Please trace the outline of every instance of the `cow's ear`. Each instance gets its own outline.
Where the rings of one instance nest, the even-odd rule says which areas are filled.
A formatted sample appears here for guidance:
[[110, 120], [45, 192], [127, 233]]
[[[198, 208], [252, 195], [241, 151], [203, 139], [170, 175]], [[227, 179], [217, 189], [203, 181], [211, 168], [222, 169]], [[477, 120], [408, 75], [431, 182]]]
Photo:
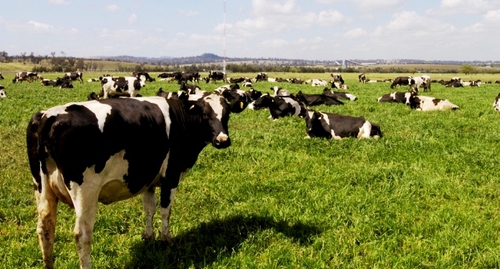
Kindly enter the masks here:
[[230, 107], [230, 111], [233, 113], [239, 113], [243, 111], [248, 105], [248, 102], [245, 100], [241, 100], [233, 103], [228, 103]]
[[184, 98], [184, 106], [186, 111], [190, 114], [199, 114], [203, 111], [201, 107], [200, 102], [196, 101], [188, 100], [188, 98]]

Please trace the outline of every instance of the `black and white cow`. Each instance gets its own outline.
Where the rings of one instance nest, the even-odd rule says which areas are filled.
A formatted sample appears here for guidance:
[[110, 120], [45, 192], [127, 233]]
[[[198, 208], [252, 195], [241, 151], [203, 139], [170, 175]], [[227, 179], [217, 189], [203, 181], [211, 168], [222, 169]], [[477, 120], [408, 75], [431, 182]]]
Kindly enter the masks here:
[[446, 99], [439, 99], [434, 97], [426, 96], [422, 96], [412, 92], [411, 96], [408, 99], [406, 103], [411, 109], [415, 109], [417, 111], [423, 111], [446, 110], [455, 110], [459, 109], [459, 106], [452, 103]]
[[318, 86], [321, 87], [328, 86], [328, 82], [326, 80], [320, 79], [308, 79], [310, 80], [306, 80], [306, 84], [309, 84], [314, 87]]
[[120, 77], [116, 78], [108, 77], [103, 77], [101, 80], [102, 89], [101, 90], [102, 94], [101, 95], [103, 99], [107, 98], [111, 95], [118, 92], [119, 93], [126, 92], [130, 97], [134, 97], [138, 95], [141, 88], [145, 85], [145, 81], [140, 79], [136, 77]]
[[31, 82], [37, 79], [38, 78], [38, 74], [35, 72], [17, 72], [12, 82], [14, 83], [26, 81], [29, 82]]
[[341, 85], [345, 83], [343, 78], [342, 77], [340, 73], [331, 73], [331, 81], [329, 81], [333, 84], [335, 82], [337, 82], [341, 84]]
[[354, 101], [358, 100], [358, 98], [354, 95], [350, 93], [346, 92], [336, 92], [330, 89], [325, 87], [323, 91], [323, 94], [329, 96], [336, 97], [334, 98], [340, 99]]
[[265, 72], [260, 72], [256, 75], [255, 82], [262, 81], [268, 81], [268, 74]]
[[364, 73], [360, 73], [359, 75], [358, 73], [358, 81], [364, 84], [365, 82], [366, 84], [367, 79]]
[[2, 85], [0, 85], [0, 98], [5, 98], [7, 97], [5, 91], [5, 87]]
[[345, 104], [336, 98], [330, 95], [320, 94], [303, 94], [300, 90], [295, 96], [298, 101], [303, 103], [307, 106], [326, 105], [328, 106], [333, 105], [343, 105]]
[[413, 94], [409, 91], [407, 92], [396, 92], [388, 93], [383, 95], [376, 100], [379, 102], [390, 102], [406, 104], [411, 96]]
[[379, 138], [383, 136], [379, 125], [368, 121], [363, 117], [356, 117], [331, 113], [319, 112], [312, 110], [307, 110], [305, 119], [307, 136], [305, 138], [319, 137], [339, 140], [346, 137], [365, 138]]
[[27, 128], [27, 149], [30, 168], [33, 180], [38, 213], [38, 223], [37, 230], [45, 268], [53, 268], [53, 248], [58, 201], [62, 202], [75, 209], [76, 217], [74, 233], [81, 268], [91, 268], [90, 256], [93, 230], [99, 203], [108, 204], [127, 199], [142, 194], [146, 220], [146, 227], [143, 236], [144, 240], [154, 240], [153, 219], [156, 210], [155, 188], [160, 187], [161, 191], [159, 203], [162, 221], [161, 241], [171, 242], [169, 219], [174, 195], [182, 178], [195, 163], [200, 153], [209, 142], [217, 149], [228, 148], [231, 144], [228, 129], [229, 116], [233, 109], [221, 95], [211, 94], [204, 97], [194, 96], [180, 100], [167, 99], [162, 97], [128, 98], [97, 100], [61, 105], [36, 113], [31, 119]]
[[83, 83], [83, 73], [81, 72], [68, 72], [64, 74], [63, 78], [68, 78], [72, 81], [76, 81], [76, 80], [80, 82], [81, 83]]
[[493, 106], [494, 110], [499, 111], [500, 111], [500, 92], [495, 98], [494, 103], [493, 101]]
[[267, 93], [261, 95], [253, 104], [253, 109], [257, 110], [264, 108], [268, 108], [270, 113], [270, 118], [276, 120], [281, 117], [292, 116], [304, 117], [305, 115], [306, 109], [304, 105], [291, 97], [277, 96], [272, 96]]

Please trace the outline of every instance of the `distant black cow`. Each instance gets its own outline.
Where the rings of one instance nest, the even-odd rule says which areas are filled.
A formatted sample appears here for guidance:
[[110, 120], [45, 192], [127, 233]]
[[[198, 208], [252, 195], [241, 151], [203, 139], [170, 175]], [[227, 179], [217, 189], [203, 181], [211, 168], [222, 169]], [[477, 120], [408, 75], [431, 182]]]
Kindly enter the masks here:
[[1, 72], [0, 73], [0, 80], [3, 80], [4, 78]]
[[383, 136], [379, 125], [369, 122], [363, 117], [356, 117], [330, 113], [319, 112], [312, 110], [307, 110], [305, 119], [307, 136], [304, 138], [320, 137], [330, 139], [335, 139], [339, 140], [346, 137], [365, 138], [371, 138], [369, 137], [379, 138]]
[[68, 78], [72, 81], [78, 80], [81, 83], [83, 83], [83, 74], [80, 72], [68, 72], [64, 74], [63, 78]]
[[184, 72], [180, 73], [176, 73], [175, 77], [174, 77], [178, 82], [178, 84], [181, 84], [183, 82], [187, 82], [189, 81], [195, 83], [199, 82], [200, 76], [198, 72]]
[[150, 82], [154, 82], [156, 80], [150, 76], [149, 73], [145, 72], [134, 72], [133, 71], [132, 76], [139, 78], [141, 77], [139, 76], [144, 76], [145, 80], [146, 81]]
[[216, 83], [218, 79], [219, 80], [224, 80], [225, 76], [226, 75], [222, 72], [218, 71], [209, 71], [208, 77], [207, 78], [206, 83], [209, 83], [210, 81]]
[[411, 76], [399, 76], [401, 77], [396, 77], [392, 83], [390, 87], [392, 89], [397, 86], [408, 85], [410, 85]]
[[326, 105], [330, 106], [331, 105], [343, 105], [344, 103], [332, 96], [321, 94], [304, 94], [300, 91], [295, 95], [298, 101], [302, 102], [307, 106]]
[[158, 78], [172, 78], [170, 77], [174, 78], [178, 75], [182, 74], [182, 72], [163, 72], [165, 73], [160, 73], [158, 76]]
[[255, 79], [256, 82], [261, 81], [267, 81], [268, 79], [268, 74], [264, 72], [259, 72], [261, 73], [258, 73]]

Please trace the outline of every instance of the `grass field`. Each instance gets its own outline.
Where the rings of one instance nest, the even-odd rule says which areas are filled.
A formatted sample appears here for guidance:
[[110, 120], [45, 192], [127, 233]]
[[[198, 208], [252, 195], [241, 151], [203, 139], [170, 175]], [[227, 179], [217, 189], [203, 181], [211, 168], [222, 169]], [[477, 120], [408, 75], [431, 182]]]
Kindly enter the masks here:
[[[233, 144], [229, 149], [220, 150], [207, 146], [180, 186], [175, 199], [171, 218], [173, 246], [162, 246], [159, 242], [147, 243], [141, 240], [145, 222], [140, 197], [105, 206], [100, 204], [94, 232], [92, 259], [95, 268], [500, 268], [500, 180], [498, 175], [500, 138], [499, 114], [493, 110], [492, 104], [500, 89], [498, 84], [481, 85], [477, 88], [446, 88], [439, 84], [433, 84], [430, 96], [447, 99], [461, 107], [456, 111], [416, 112], [401, 104], [376, 103], [376, 98], [392, 91], [387, 83], [359, 84], [356, 74], [343, 74], [350, 91], [360, 99], [341, 106], [318, 106], [316, 110], [363, 117], [380, 125], [384, 136], [377, 140], [346, 139], [339, 141], [320, 139], [305, 139], [305, 120], [293, 116], [275, 121], [268, 119], [269, 112], [247, 110], [231, 116], [229, 127]], [[4, 74], [7, 98], [0, 100], [0, 247], [0, 268], [39, 268], [43, 266], [36, 231], [37, 218], [32, 183], [26, 156], [25, 131], [29, 119], [36, 111], [68, 102], [83, 101], [91, 91], [99, 91], [99, 83], [74, 83], [75, 89], [62, 89], [42, 86], [38, 83], [11, 84], [12, 76]], [[54, 252], [56, 268], [78, 268], [78, 259], [73, 237], [74, 210], [60, 203]], [[320, 93], [322, 88], [305, 85], [259, 82], [253, 88], [266, 92], [277, 84], [291, 92]], [[147, 84], [141, 91], [143, 96], [154, 95], [160, 87], [168, 91], [178, 90], [178, 85], [158, 81]], [[282, 74], [268, 74], [273, 77], [328, 78], [329, 74]], [[499, 80], [497, 75], [467, 75], [459, 74], [463, 79]], [[393, 78], [400, 74], [366, 74], [371, 79]], [[449, 79], [457, 74], [431, 74], [432, 79]], [[223, 84], [203, 84], [202, 89], [211, 90]], [[158, 214], [155, 220], [157, 234], [161, 223]], [[100, 74], [83, 74], [85, 80]], [[49, 79], [63, 74], [44, 74]], [[252, 76], [256, 74], [232, 74], [232, 76]]]

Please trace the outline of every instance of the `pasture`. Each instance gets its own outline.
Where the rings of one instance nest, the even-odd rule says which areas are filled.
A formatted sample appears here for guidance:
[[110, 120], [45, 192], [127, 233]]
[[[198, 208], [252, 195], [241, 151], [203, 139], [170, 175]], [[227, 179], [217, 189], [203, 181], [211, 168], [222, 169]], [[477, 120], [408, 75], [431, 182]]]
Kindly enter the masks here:
[[[431, 92], [421, 94], [449, 100], [461, 107], [458, 111], [414, 112], [403, 104], [379, 103], [375, 100], [383, 94], [395, 91], [389, 87], [391, 83], [358, 83], [356, 74], [342, 74], [351, 93], [358, 97], [358, 101], [346, 101], [344, 106], [317, 106], [315, 110], [363, 117], [380, 125], [384, 136], [377, 140], [345, 140], [305, 139], [305, 120], [294, 116], [271, 121], [267, 110], [247, 110], [230, 116], [229, 129], [233, 144], [228, 149], [218, 150], [209, 145], [201, 153], [196, 164], [181, 183], [173, 203], [171, 222], [173, 245], [167, 246], [141, 241], [145, 221], [140, 196], [107, 206], [100, 204], [93, 236], [92, 261], [95, 268], [425, 268], [500, 268], [500, 179], [498, 175], [499, 159], [496, 149], [500, 147], [500, 113], [493, 110], [492, 104], [500, 89], [500, 84], [489, 84], [478, 87], [450, 88], [434, 83]], [[33, 113], [63, 103], [85, 100], [91, 91], [99, 92], [100, 84], [85, 81], [100, 75], [84, 73], [84, 83], [73, 82], [73, 90], [42, 86], [39, 82], [11, 84], [13, 74], [4, 74], [5, 79], [0, 81], [6, 88], [7, 98], [0, 99], [0, 256], [3, 268], [41, 268], [43, 264], [36, 229], [37, 218], [32, 183], [26, 155], [25, 129]], [[60, 202], [54, 251], [56, 268], [78, 268], [78, 258], [73, 237], [74, 211]], [[263, 92], [270, 92], [270, 87], [278, 85], [292, 92], [320, 93], [324, 88], [284, 83], [256, 82], [254, 88]], [[148, 82], [141, 92], [144, 97], [154, 95], [161, 86], [166, 91], [176, 91], [179, 87], [176, 83]], [[268, 73], [270, 77], [329, 78], [329, 74]], [[464, 79], [498, 80], [496, 75], [467, 75], [459, 74]], [[394, 78], [400, 74], [366, 74], [369, 79]], [[200, 82], [201, 89], [210, 91], [224, 84]], [[448, 79], [458, 74], [430, 74], [432, 79]], [[155, 230], [158, 235], [161, 222], [158, 213], [155, 217]], [[63, 74], [46, 74], [43, 78], [55, 78]], [[253, 74], [229, 74], [230, 77], [249, 76]]]

